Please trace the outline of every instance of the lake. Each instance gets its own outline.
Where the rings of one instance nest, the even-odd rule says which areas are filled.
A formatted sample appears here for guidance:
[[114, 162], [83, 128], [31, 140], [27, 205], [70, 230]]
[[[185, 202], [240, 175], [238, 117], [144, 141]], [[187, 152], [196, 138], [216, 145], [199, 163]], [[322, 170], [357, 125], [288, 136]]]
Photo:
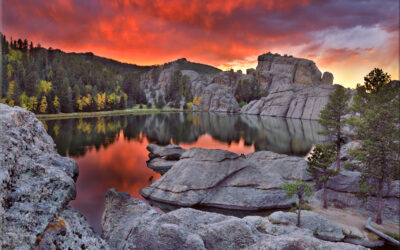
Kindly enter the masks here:
[[54, 120], [42, 120], [43, 124], [56, 143], [59, 154], [74, 158], [79, 166], [79, 176], [76, 184], [77, 190], [77, 199], [71, 202], [71, 206], [82, 213], [97, 232], [101, 231], [101, 217], [103, 210], [105, 193], [111, 188], [130, 193], [131, 197], [142, 198], [138, 191], [161, 176], [147, 167], [148, 153], [146, 146], [151, 143], [160, 145], [177, 144], [185, 148], [197, 147], [225, 149], [240, 154], [246, 154], [256, 151], [266, 150], [278, 153], [304, 157], [308, 154], [313, 145], [325, 141], [326, 137], [317, 133], [323, 129], [316, 121], [270, 117], [263, 117], [252, 115], [238, 115], [197, 112], [195, 113], [167, 113], [144, 115], [108, 116], [104, 117]]

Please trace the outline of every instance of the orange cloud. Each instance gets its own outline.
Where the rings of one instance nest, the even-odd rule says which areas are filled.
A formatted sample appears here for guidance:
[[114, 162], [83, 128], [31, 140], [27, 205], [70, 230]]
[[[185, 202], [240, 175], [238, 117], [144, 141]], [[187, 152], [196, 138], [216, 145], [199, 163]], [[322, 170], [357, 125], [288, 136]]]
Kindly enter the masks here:
[[[332, 1], [300, 0], [228, 0], [222, 1], [200, 0], [161, 0], [157, 1], [135, 0], [98, 1], [62, 0], [47, 1], [41, 0], [15, 0], [3, 2], [3, 32], [9, 36], [27, 38], [43, 45], [68, 51], [84, 52], [91, 51], [98, 55], [141, 65], [158, 64], [184, 57], [190, 60], [213, 65], [225, 69], [230, 67], [237, 69], [255, 65], [247, 59], [268, 51], [290, 54], [300, 57], [310, 57], [323, 69], [333, 72], [336, 78], [344, 81], [349, 86], [355, 86], [354, 78], [361, 80], [364, 74], [356, 76], [359, 72], [343, 73], [350, 65], [341, 63], [341, 57], [349, 63], [358, 63], [357, 52], [361, 62], [371, 59], [366, 54], [374, 55], [383, 54], [374, 60], [374, 67], [388, 68], [393, 75], [397, 75], [398, 61], [398, 54], [391, 54], [398, 47], [389, 37], [398, 37], [398, 0], [389, 0], [385, 2], [386, 8], [381, 8], [381, 0], [372, 0], [365, 4], [355, 1], [342, 0]], [[355, 33], [351, 39], [340, 34], [355, 30], [358, 26], [370, 31], [374, 39], [359, 38]], [[363, 73], [371, 70], [369, 63], [363, 63]], [[365, 44], [367, 40], [374, 41], [367, 45], [370, 50], [366, 50]], [[383, 36], [388, 40], [375, 39]], [[345, 41], [351, 40], [351, 44]]]

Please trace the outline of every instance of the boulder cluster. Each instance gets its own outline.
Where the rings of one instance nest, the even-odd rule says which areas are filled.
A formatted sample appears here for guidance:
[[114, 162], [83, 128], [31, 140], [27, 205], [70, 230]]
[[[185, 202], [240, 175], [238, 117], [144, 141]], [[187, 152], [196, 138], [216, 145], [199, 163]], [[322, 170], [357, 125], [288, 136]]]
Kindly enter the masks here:
[[[188, 208], [183, 208], [167, 213], [163, 213], [151, 207], [140, 199], [133, 199], [127, 194], [111, 189], [106, 196], [106, 205], [102, 223], [103, 227], [103, 237], [112, 249], [220, 249], [356, 249], [367, 249], [361, 246], [340, 242], [345, 237], [340, 227], [312, 212], [304, 212], [304, 225], [301, 229], [295, 226], [295, 220], [296, 214], [285, 212], [276, 212], [267, 217], [251, 216], [240, 218]], [[319, 237], [326, 239], [320, 241]], [[328, 239], [335, 242], [326, 241]]]
[[[214, 207], [227, 209], [248, 210], [257, 210], [290, 208], [296, 199], [286, 197], [286, 192], [280, 188], [285, 183], [300, 180], [314, 186], [316, 193], [308, 200], [313, 204], [322, 205], [323, 193], [312, 181], [306, 170], [308, 165], [304, 158], [275, 153], [268, 151], [259, 151], [245, 155], [238, 155], [232, 152], [216, 149], [192, 148], [188, 150], [180, 149], [180, 159], [174, 157], [174, 161], [164, 165], [163, 169], [165, 174], [150, 185], [140, 191], [143, 197], [152, 200], [179, 206], [192, 206]], [[357, 171], [342, 170], [339, 175], [332, 178], [327, 184], [327, 194], [330, 205], [340, 208], [351, 208], [366, 216], [375, 216], [377, 209], [377, 197], [369, 197], [366, 203], [357, 198], [358, 184], [361, 173]], [[399, 223], [398, 215], [400, 211], [399, 205], [400, 197], [400, 181], [393, 181], [391, 191], [384, 192], [383, 213], [384, 219]], [[352, 141], [342, 147], [341, 158], [343, 162], [352, 161], [348, 151], [355, 148], [360, 144], [356, 141]], [[164, 159], [155, 157], [148, 163], [148, 167], [153, 168], [152, 162], [158, 162]], [[157, 152], [163, 152], [162, 147], [154, 145], [149, 145], [150, 152], [157, 147]], [[165, 149], [179, 146], [167, 145]]]

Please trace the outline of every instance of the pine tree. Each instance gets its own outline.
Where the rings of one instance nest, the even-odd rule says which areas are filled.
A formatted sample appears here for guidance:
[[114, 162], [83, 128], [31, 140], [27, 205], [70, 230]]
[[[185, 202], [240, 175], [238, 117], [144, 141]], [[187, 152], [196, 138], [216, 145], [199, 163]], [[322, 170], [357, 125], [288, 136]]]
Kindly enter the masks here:
[[329, 101], [324, 108], [320, 113], [318, 122], [322, 125], [326, 127], [327, 130], [322, 133], [329, 134], [333, 142], [336, 146], [336, 157], [337, 171], [340, 171], [340, 160], [341, 138], [341, 130], [346, 122], [343, 118], [344, 115], [348, 113], [348, 102], [350, 98], [350, 94], [342, 86], [338, 85], [333, 93], [329, 97]]
[[383, 70], [378, 68], [374, 68], [369, 74], [364, 77], [364, 84], [365, 91], [369, 93], [373, 93], [379, 91], [380, 88], [386, 85], [391, 81], [391, 76], [387, 73], [383, 72]]
[[330, 144], [325, 144], [323, 145], [317, 145], [314, 149], [310, 157], [308, 157], [308, 165], [307, 172], [312, 176], [315, 183], [323, 185], [323, 199], [324, 203], [322, 207], [327, 208], [327, 182], [334, 176], [339, 173], [333, 169], [330, 169], [331, 164], [335, 161], [336, 155], [336, 151], [334, 147]]
[[357, 91], [352, 108], [360, 116], [352, 117], [351, 123], [357, 128], [357, 139], [361, 139], [361, 146], [359, 150], [355, 150], [353, 154], [360, 163], [361, 174], [359, 182], [359, 197], [365, 200], [372, 196], [376, 196], [378, 203], [376, 223], [382, 224], [382, 213], [384, 190], [384, 185], [389, 193], [392, 188], [391, 183], [393, 179], [400, 179], [399, 139], [400, 132], [399, 115], [399, 106], [400, 88], [399, 83], [388, 84], [391, 77], [377, 69], [375, 69], [366, 77], [365, 86], [358, 86]]
[[307, 184], [299, 180], [294, 181], [296, 182], [286, 183], [282, 185], [282, 189], [286, 191], [287, 196], [290, 198], [295, 194], [298, 198], [298, 211], [297, 226], [300, 227], [301, 225], [301, 209], [303, 201], [303, 199], [307, 196], [308, 196], [312, 195], [313, 191], [310, 185]]

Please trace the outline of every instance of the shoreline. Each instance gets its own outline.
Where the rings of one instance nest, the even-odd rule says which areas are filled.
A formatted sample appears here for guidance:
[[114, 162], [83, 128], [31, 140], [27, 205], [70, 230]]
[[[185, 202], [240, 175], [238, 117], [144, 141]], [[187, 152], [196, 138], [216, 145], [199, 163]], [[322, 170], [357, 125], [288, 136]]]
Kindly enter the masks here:
[[117, 110], [107, 111], [85, 112], [64, 113], [52, 114], [34, 114], [40, 120], [66, 119], [75, 118], [90, 118], [94, 117], [113, 116], [121, 115], [140, 114], [144, 115], [147, 114], [168, 113], [181, 112], [198, 112], [200, 111], [174, 109], [170, 108], [166, 109], [157, 109], [153, 108], [149, 109], [139, 109], [134, 108], [134, 109]]

